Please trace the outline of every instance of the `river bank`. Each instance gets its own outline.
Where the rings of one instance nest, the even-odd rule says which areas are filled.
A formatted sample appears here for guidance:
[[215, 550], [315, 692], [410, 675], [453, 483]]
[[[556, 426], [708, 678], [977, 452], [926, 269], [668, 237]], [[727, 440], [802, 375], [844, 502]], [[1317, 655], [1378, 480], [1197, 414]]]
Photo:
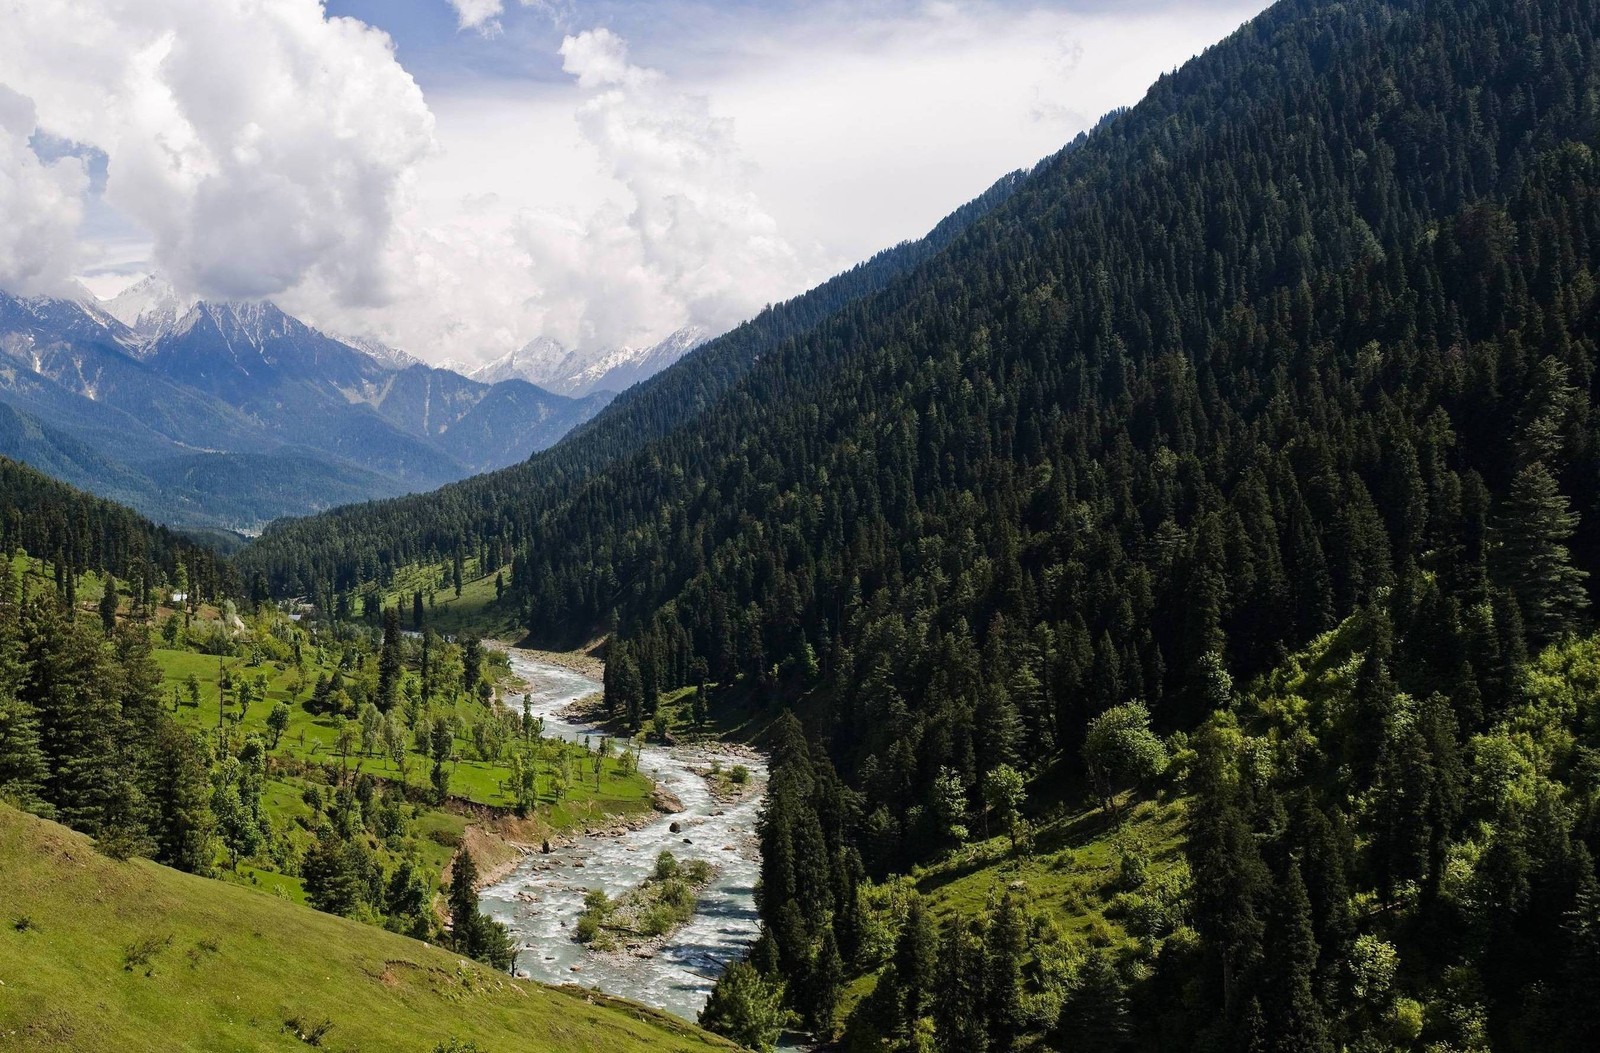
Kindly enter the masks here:
[[[641, 749], [640, 769], [682, 808], [681, 812], [645, 814], [638, 826], [585, 835], [573, 832], [565, 842], [516, 861], [508, 874], [482, 891], [482, 908], [507, 925], [518, 948], [517, 970], [526, 976], [552, 983], [577, 983], [695, 1020], [715, 980], [727, 964], [744, 956], [759, 932], [753, 892], [760, 868], [755, 829], [766, 778], [766, 760], [755, 751], [722, 743], [665, 744], [646, 742]], [[589, 890], [598, 889], [617, 899], [644, 884], [664, 849], [683, 861], [704, 860], [715, 874], [696, 898], [695, 910], [688, 922], [655, 945], [617, 953], [594, 952], [572, 941]], [[507, 648], [512, 670], [535, 715], [545, 719], [545, 733], [577, 741], [609, 733], [569, 712], [572, 702], [601, 690], [599, 682], [567, 663], [557, 664], [536, 653]], [[712, 769], [730, 772], [738, 764], [750, 773], [736, 795], [713, 792]]]

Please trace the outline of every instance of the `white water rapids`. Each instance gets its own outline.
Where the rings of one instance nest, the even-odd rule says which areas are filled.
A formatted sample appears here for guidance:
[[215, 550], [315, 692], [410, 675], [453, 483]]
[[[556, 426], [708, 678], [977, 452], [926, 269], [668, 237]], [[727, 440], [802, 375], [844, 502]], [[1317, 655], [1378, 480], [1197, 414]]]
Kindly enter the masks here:
[[[481, 909], [510, 928], [519, 973], [550, 984], [575, 983], [695, 1020], [722, 969], [746, 954], [759, 929], [753, 893], [760, 868], [754, 838], [760, 795], [724, 805], [712, 798], [704, 778], [690, 768], [708, 768], [715, 758], [730, 766], [734, 761], [695, 746], [644, 745], [639, 770], [674, 794], [686, 808], [681, 814], [659, 816], [641, 828], [616, 836], [583, 836], [551, 853], [528, 856], [508, 878], [482, 891]], [[571, 939], [587, 889], [600, 888], [613, 898], [640, 884], [652, 873], [658, 852], [669, 849], [680, 861], [704, 859], [718, 869], [714, 879], [701, 894], [693, 918], [660, 947], [639, 952], [593, 953]], [[573, 701], [600, 690], [602, 685], [573, 671], [538, 661], [511, 650], [511, 670], [530, 686], [533, 714], [544, 718], [544, 734], [573, 740], [600, 739], [601, 730], [563, 721], [558, 714]], [[764, 784], [767, 769], [760, 761], [739, 759]], [[669, 832], [674, 820], [681, 825], [681, 833]], [[520, 708], [520, 697], [507, 700]]]

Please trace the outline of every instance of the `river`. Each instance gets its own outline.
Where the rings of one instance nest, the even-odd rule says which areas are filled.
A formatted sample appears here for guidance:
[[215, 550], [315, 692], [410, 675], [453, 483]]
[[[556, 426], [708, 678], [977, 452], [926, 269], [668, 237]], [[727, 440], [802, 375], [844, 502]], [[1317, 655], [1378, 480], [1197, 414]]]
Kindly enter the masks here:
[[[519, 973], [550, 984], [574, 983], [655, 1007], [692, 1021], [697, 1017], [715, 980], [729, 963], [745, 955], [759, 931], [753, 891], [760, 869], [754, 836], [761, 801], [758, 793], [726, 806], [713, 798], [704, 778], [690, 769], [708, 767], [716, 755], [701, 747], [645, 744], [639, 769], [681, 800], [684, 812], [661, 817], [619, 836], [588, 836], [527, 859], [508, 877], [481, 892], [481, 909], [510, 927]], [[593, 953], [571, 940], [586, 890], [599, 887], [614, 897], [642, 883], [653, 870], [657, 854], [665, 848], [681, 860], [705, 859], [718, 869], [714, 879], [700, 896], [693, 919], [645, 957], [625, 952]], [[530, 687], [533, 713], [544, 718], [544, 734], [576, 741], [602, 735], [598, 729], [564, 721], [559, 714], [573, 701], [602, 689], [593, 679], [511, 650], [511, 670]], [[767, 772], [762, 762], [740, 759], [763, 784]], [[682, 827], [679, 833], [669, 831], [674, 820]], [[520, 708], [520, 697], [508, 700]]]

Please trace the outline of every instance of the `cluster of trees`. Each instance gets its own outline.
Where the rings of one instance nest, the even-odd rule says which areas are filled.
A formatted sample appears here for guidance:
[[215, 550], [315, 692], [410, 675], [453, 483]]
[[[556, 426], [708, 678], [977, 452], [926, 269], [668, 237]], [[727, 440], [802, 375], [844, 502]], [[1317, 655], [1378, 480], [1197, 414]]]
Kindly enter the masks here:
[[[1363, 612], [1261, 683], [1237, 711], [1216, 714], [1194, 736], [1184, 762], [1193, 798], [1188, 853], [1194, 879], [1192, 919], [1201, 938], [1162, 960], [1149, 990], [1134, 991], [1165, 1015], [1147, 1037], [1156, 1044], [1199, 1034], [1201, 1048], [1332, 1049], [1588, 1049], [1600, 1038], [1592, 1014], [1576, 1011], [1596, 981], [1596, 816], [1594, 687], [1600, 667], [1600, 640], [1575, 637], [1532, 658], [1512, 654], [1508, 691], [1459, 678], [1430, 651], [1439, 642], [1426, 608], [1392, 598]], [[1187, 1011], [1170, 1000], [1176, 984], [1187, 982], [1199, 996]]]
[[[412, 850], [416, 810], [404, 786], [381, 783], [348, 762], [360, 753], [409, 756], [414, 738], [433, 751], [435, 793], [444, 797], [456, 748], [455, 699], [486, 686], [485, 653], [475, 640], [458, 647], [430, 631], [417, 641], [401, 640], [392, 611], [379, 638], [351, 624], [307, 630], [268, 610], [240, 619], [231, 600], [221, 599], [221, 619], [191, 622], [195, 599], [156, 622], [159, 602], [148, 592], [164, 573], [160, 559], [174, 554], [173, 580], [186, 589], [189, 569], [209, 566], [206, 560], [134, 515], [52, 483], [36, 487], [23, 470], [24, 486], [3, 493], [8, 506], [25, 512], [10, 523], [51, 524], [62, 509], [93, 512], [104, 527], [104, 547], [83, 549], [83, 564], [55, 565], [66, 586], [20, 570], [39, 566], [30, 559], [0, 558], [0, 800], [90, 833], [104, 850], [119, 857], [141, 855], [202, 876], [251, 862], [300, 879], [313, 906], [426, 939], [438, 939], [433, 877]], [[308, 709], [335, 715], [341, 764], [298, 765], [309, 815], [302, 834], [268, 814], [265, 797], [277, 750], [294, 710], [282, 701], [269, 710], [263, 733], [245, 733], [242, 715], [266, 693], [265, 663], [304, 670], [312, 654], [336, 658], [337, 677], [322, 676], [309, 688]], [[468, 876], [452, 896], [453, 946], [501, 968], [511, 961], [504, 930], [478, 914], [469, 856], [456, 870]], [[168, 691], [152, 650], [158, 626], [166, 645], [247, 660], [244, 670], [224, 668], [216, 694], [205, 700], [197, 678]], [[492, 755], [492, 743], [537, 736], [537, 722], [487, 710], [478, 750]], [[75, 606], [76, 580], [90, 570], [100, 576], [102, 593], [96, 619]], [[214, 727], [201, 730], [179, 722], [181, 708], [215, 705]], [[36, 535], [12, 529], [7, 542], [37, 544]], [[120, 589], [115, 572], [129, 573], [127, 594]], [[43, 495], [35, 511], [28, 495]]]
[[136, 625], [119, 627], [109, 642], [100, 624], [74, 617], [53, 592], [28, 596], [9, 559], [0, 561], [0, 798], [90, 834], [117, 855], [141, 854], [186, 871], [207, 872], [213, 865], [217, 821], [211, 804], [214, 795], [237, 801], [236, 784], [244, 776], [235, 757], [219, 773], [214, 793], [212, 745], [177, 725], [170, 715], [147, 631]]
[[[858, 357], [830, 358], [830, 346], [850, 346], [843, 322], [822, 327], [811, 359], [784, 361], [752, 377], [803, 387], [812, 368], [834, 374], [802, 398], [752, 399], [765, 428], [739, 427], [737, 408], [697, 433], [596, 479], [531, 550], [564, 564], [561, 530], [614, 561], [623, 639], [669, 668], [703, 657], [714, 678], [792, 689], [807, 679], [807, 647], [820, 656], [827, 712], [812, 730], [844, 776], [846, 808], [818, 800], [833, 865], [791, 898], [763, 885], [772, 970], [798, 1014], [821, 1024], [823, 937], [853, 930], [848, 896], [816, 902], [859, 866], [874, 877], [907, 867], [940, 842], [928, 826], [953, 771], [976, 812], [988, 772], [1091, 755], [1084, 776], [1108, 804], [1123, 778], [1159, 770], [1165, 758], [1126, 703], [1142, 698], [1161, 729], [1191, 729], [1229, 703], [1229, 672], [1252, 679], [1300, 644], [1370, 606], [1392, 609], [1408, 662], [1425, 665], [1416, 724], [1385, 745], [1391, 701], [1372, 669], [1349, 705], [1367, 724], [1338, 743], [1358, 777], [1328, 793], [1369, 810], [1379, 900], [1445, 866], [1450, 824], [1445, 728], [1476, 734], [1520, 692], [1522, 657], [1586, 623], [1596, 552], [1596, 468], [1593, 331], [1600, 166], [1585, 141], [1597, 126], [1596, 14], [1576, 3], [1282, 4], [1070, 151], [952, 251], [947, 285], [930, 273], [917, 308], [850, 318], [869, 335]], [[1305, 955], [1324, 973], [1365, 974], [1379, 937], [1340, 943], [1319, 928], [1325, 849], [1302, 865], [1272, 802], [1243, 807], [1265, 864], [1195, 862], [1201, 955], [1221, 957], [1222, 991], [1202, 1007], [1232, 1030], [1174, 1011], [1179, 983], [1143, 1018], [1184, 1021], [1148, 1048], [1312, 1048], [1409, 1030], [1468, 1048], [1474, 1028], [1413, 1021], [1417, 1013], [1480, 1014], [1482, 1035], [1582, 1049], [1551, 1011], [1582, 949], [1569, 940], [1535, 966], [1527, 956], [1434, 944], [1409, 960], [1484, 993], [1448, 998], [1430, 984], [1414, 1006], [1323, 1006], [1324, 1031], [1307, 1022]], [[1546, 937], [1592, 875], [1593, 833], [1567, 815], [1498, 843], [1514, 860], [1482, 918], [1544, 917]], [[1208, 883], [1254, 876], [1258, 884], [1215, 893], [1259, 924], [1243, 950], [1223, 950], [1245, 920], [1207, 915]], [[1536, 909], [1541, 867], [1562, 867], [1564, 892]], [[1531, 842], [1561, 828], [1553, 862]], [[1313, 827], [1348, 828], [1354, 818], [1325, 811]], [[593, 526], [607, 505], [619, 513], [615, 531]], [[942, 1048], [971, 1048], [969, 1037], [935, 1038]]]

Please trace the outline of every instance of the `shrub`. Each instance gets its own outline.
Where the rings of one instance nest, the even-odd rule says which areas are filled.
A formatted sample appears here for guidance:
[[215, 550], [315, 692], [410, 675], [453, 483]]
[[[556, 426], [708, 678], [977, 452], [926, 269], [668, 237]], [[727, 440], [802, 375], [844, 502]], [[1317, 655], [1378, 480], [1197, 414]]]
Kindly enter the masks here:
[[147, 977], [153, 972], [153, 959], [173, 941], [171, 935], [157, 937], [152, 934], [125, 946], [124, 951], [124, 971], [132, 971], [143, 968]]

